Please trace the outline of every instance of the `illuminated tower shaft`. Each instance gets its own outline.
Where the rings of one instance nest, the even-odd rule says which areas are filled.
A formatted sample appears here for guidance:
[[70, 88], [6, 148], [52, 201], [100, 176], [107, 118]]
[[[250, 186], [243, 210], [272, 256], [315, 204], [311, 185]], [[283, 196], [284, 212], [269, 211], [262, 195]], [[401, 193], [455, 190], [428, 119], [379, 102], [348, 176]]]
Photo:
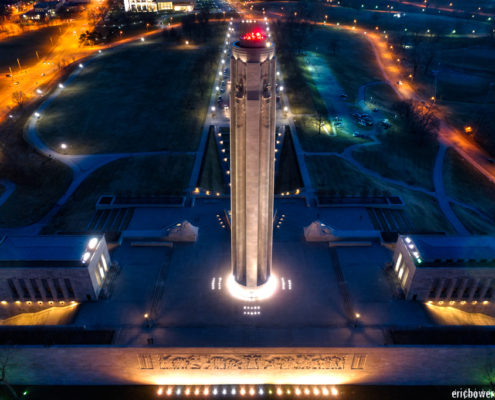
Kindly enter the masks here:
[[233, 277], [237, 283], [246, 289], [253, 290], [266, 283], [270, 276], [272, 259], [273, 215], [274, 184], [275, 130], [276, 95], [275, 88], [276, 65], [273, 47], [264, 40], [246, 40], [245, 36], [233, 44], [231, 62], [231, 89], [230, 101], [231, 107], [230, 138], [231, 170], [231, 200], [232, 220], [231, 241]]

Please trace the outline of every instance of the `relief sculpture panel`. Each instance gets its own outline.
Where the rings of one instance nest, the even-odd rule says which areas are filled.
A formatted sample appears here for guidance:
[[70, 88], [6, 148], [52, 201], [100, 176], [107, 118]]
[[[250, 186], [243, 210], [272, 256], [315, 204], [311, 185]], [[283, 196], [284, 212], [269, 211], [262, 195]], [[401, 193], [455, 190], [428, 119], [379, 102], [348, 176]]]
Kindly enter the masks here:
[[139, 354], [139, 365], [143, 365], [143, 357], [149, 360], [145, 365], [156, 365], [159, 369], [180, 370], [289, 370], [343, 370], [346, 366], [346, 360], [350, 358], [350, 354], [264, 354], [251, 353], [247, 354], [216, 354], [212, 355], [198, 354]]

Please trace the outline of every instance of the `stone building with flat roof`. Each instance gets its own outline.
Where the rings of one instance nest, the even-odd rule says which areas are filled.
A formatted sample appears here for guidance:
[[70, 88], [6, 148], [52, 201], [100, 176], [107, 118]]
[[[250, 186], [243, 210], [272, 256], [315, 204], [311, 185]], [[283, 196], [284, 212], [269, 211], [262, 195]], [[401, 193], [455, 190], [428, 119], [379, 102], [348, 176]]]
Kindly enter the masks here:
[[473, 305], [492, 306], [495, 299], [495, 238], [484, 236], [450, 236], [413, 235], [409, 236], [400, 236], [397, 243], [393, 259], [393, 270], [405, 293], [406, 299], [454, 305]]
[[105, 281], [110, 265], [110, 257], [104, 236], [70, 235], [51, 235], [47, 236], [5, 236], [0, 239], [0, 300], [10, 302], [58, 302], [75, 301], [79, 302], [97, 299]]

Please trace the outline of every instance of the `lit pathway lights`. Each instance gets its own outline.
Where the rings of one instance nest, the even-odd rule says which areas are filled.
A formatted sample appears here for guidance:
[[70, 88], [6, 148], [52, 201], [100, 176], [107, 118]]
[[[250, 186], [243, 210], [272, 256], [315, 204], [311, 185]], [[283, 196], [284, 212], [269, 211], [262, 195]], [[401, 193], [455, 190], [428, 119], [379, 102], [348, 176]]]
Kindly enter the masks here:
[[144, 315], [144, 319], [146, 328], [151, 328], [153, 323], [151, 318], [149, 314], [150, 313], [145, 313]]
[[355, 313], [355, 318], [354, 325], [355, 329], [358, 325], [359, 321], [361, 317], [362, 316], [358, 313]]

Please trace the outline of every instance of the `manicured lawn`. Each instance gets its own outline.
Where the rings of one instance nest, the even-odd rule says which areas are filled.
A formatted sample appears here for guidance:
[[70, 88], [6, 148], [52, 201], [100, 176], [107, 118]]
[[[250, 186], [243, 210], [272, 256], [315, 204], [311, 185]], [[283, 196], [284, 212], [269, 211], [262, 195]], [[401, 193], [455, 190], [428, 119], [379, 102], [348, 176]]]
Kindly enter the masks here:
[[209, 134], [208, 141], [202, 167], [198, 186], [199, 188], [213, 192], [224, 193], [226, 189], [223, 175], [224, 173], [221, 167], [218, 151], [214, 135], [214, 130], [211, 130]]
[[27, 119], [39, 104], [35, 102], [25, 106], [24, 110], [20, 111], [15, 119], [3, 122], [0, 126], [0, 136], [2, 140], [2, 145], [0, 151], [1, 160], [0, 167], [0, 178], [7, 179], [16, 185], [15, 190], [0, 208], [0, 227], [7, 228], [23, 226], [38, 222], [55, 204], [60, 197], [65, 193], [72, 180], [72, 173], [70, 168], [61, 163], [42, 155], [23, 140], [23, 128]]
[[453, 232], [452, 227], [439, 208], [437, 201], [433, 198], [427, 195], [393, 185], [386, 184], [377, 179], [365, 175], [351, 165], [346, 161], [334, 156], [311, 156], [306, 158], [306, 162], [315, 190], [323, 192], [332, 192], [338, 195], [361, 195], [365, 193], [370, 194], [389, 194], [401, 196], [406, 206], [405, 211], [413, 223], [416, 230], [425, 232], [440, 231]]
[[395, 102], [399, 101], [399, 98], [394, 90], [387, 84], [379, 84], [366, 87], [364, 93], [367, 104], [371, 109], [375, 107], [385, 112], [385, 113], [389, 113], [393, 106]]
[[353, 151], [353, 157], [365, 167], [377, 172], [381, 175], [388, 178], [400, 180], [411, 185], [423, 187], [434, 192], [433, 175], [434, 164], [438, 148], [437, 143], [433, 140], [427, 140], [423, 144], [403, 133], [399, 126], [395, 126], [379, 136], [382, 143], [359, 148]]
[[304, 68], [304, 58], [301, 56], [294, 57], [290, 54], [283, 53], [279, 56], [278, 61], [282, 74], [286, 89], [288, 100], [293, 114], [311, 114], [316, 115], [318, 111], [326, 114], [326, 109], [325, 104], [318, 91], [312, 79], [309, 71]]
[[473, 211], [455, 204], [451, 204], [451, 207], [460, 221], [469, 232], [473, 234], [488, 235], [495, 235], [495, 226], [490, 222], [480, 217], [475, 213]]
[[168, 150], [189, 151], [196, 150], [199, 143], [201, 128], [206, 114], [217, 61], [216, 56], [220, 48], [219, 33], [211, 43], [211, 47], [178, 46], [167, 43], [160, 37], [144, 42], [139, 42], [105, 53], [86, 65], [82, 71], [45, 110], [39, 124], [40, 137], [52, 148], [58, 148], [62, 142], [68, 145], [67, 153], [75, 154]]
[[275, 186], [274, 190], [276, 195], [283, 192], [292, 192], [303, 187], [303, 183], [298, 166], [297, 158], [289, 129], [285, 129], [285, 137], [281, 151], [280, 158], [278, 162], [278, 170], [275, 179]]
[[453, 150], [449, 149], [446, 155], [444, 167], [444, 184], [447, 195], [459, 201], [472, 205], [485, 214], [491, 216], [495, 215], [495, 186], [479, 172], [472, 167]]
[[383, 80], [383, 78], [377, 65], [375, 56], [371, 46], [366, 39], [352, 32], [337, 28], [328, 27], [325, 29], [319, 30], [315, 30], [313, 41], [321, 43], [336, 43], [335, 54], [330, 45], [326, 46], [322, 45], [319, 49], [327, 60], [331, 70], [348, 96], [348, 100], [352, 102], [356, 101], [359, 87], [370, 82]]
[[51, 36], [55, 45], [59, 31], [59, 27], [47, 27], [34, 31], [25, 33], [21, 35], [8, 38], [0, 41], [0, 72], [5, 73], [9, 71], [9, 65], [15, 73], [19, 70], [17, 61], [18, 57], [22, 67], [27, 67], [37, 62], [36, 52], [37, 50], [40, 57], [46, 56], [49, 52], [51, 45], [50, 38]]
[[70, 168], [56, 161], [47, 159], [36, 154], [31, 154], [30, 161], [27, 171], [19, 172], [18, 180], [14, 180], [16, 188], [6, 201], [0, 208], [0, 227], [14, 227], [23, 226], [35, 223], [43, 217], [55, 204], [58, 199], [63, 195], [70, 184], [72, 177], [72, 173]]
[[79, 187], [45, 230], [46, 232], [63, 231], [84, 231], [95, 210], [95, 205], [100, 195], [107, 194], [112, 195], [129, 193], [133, 195], [148, 195], [156, 192], [170, 194], [182, 194], [187, 187], [192, 169], [194, 156], [157, 155], [151, 156], [125, 158], [107, 164], [90, 175]]

